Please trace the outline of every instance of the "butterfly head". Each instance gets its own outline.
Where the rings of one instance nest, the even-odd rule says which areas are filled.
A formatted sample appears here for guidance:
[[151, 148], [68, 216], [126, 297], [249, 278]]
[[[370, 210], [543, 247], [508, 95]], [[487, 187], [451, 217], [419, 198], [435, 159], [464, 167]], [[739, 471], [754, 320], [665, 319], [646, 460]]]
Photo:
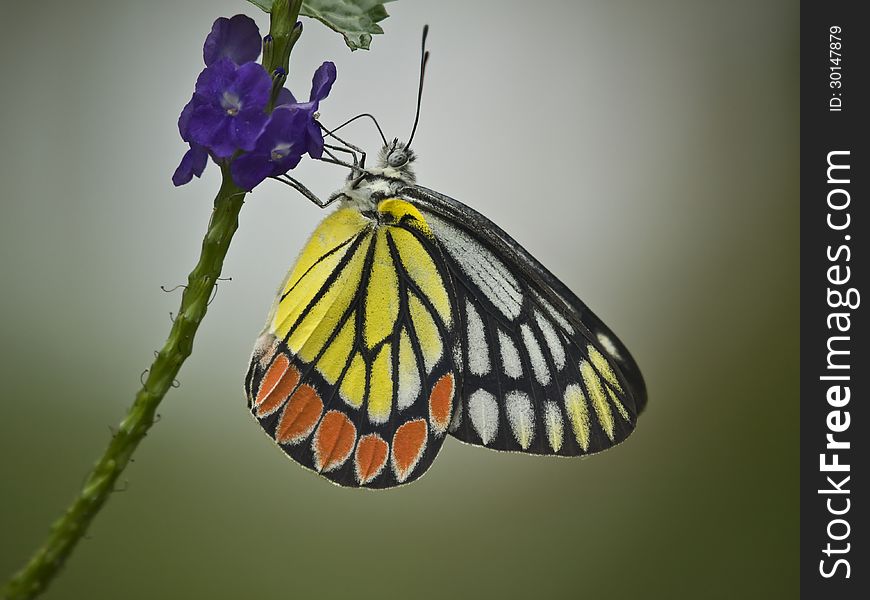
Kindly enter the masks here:
[[415, 159], [415, 154], [410, 148], [419, 122], [421, 102], [425, 69], [430, 54], [426, 49], [426, 40], [428, 33], [428, 25], [424, 25], [422, 37], [420, 77], [414, 123], [407, 142], [402, 142], [395, 138], [388, 144], [385, 139], [379, 156], [378, 165], [384, 175], [393, 179], [398, 179], [412, 185], [416, 179], [411, 164]]
[[416, 158], [415, 154], [407, 144], [396, 139], [382, 147], [378, 159], [378, 167], [382, 170], [384, 175], [411, 183], [415, 182], [415, 176], [412, 168], [412, 164]]

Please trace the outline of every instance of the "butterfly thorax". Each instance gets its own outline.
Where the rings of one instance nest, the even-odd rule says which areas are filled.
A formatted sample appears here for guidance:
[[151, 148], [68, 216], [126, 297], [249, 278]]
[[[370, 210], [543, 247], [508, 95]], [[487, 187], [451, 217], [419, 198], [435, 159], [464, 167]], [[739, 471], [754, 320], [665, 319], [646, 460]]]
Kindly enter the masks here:
[[349, 182], [339, 193], [342, 201], [342, 207], [352, 208], [364, 214], [376, 211], [378, 203], [387, 198], [397, 197], [400, 189], [408, 185], [406, 181], [376, 172], [381, 169], [371, 169], [372, 174], [364, 176], [362, 180]]
[[370, 213], [377, 210], [378, 204], [384, 199], [396, 197], [401, 189], [416, 182], [416, 178], [411, 165], [415, 159], [415, 154], [403, 143], [395, 140], [390, 144], [384, 146], [379, 153], [376, 167], [370, 168], [360, 177], [353, 172], [343, 190], [339, 192], [344, 207], [353, 208], [363, 213]]

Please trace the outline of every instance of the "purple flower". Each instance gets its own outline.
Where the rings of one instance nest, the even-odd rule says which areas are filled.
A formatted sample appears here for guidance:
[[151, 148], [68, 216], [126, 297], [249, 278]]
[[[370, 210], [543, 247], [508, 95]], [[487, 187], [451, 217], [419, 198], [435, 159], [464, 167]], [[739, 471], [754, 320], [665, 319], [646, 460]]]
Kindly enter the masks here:
[[275, 103], [275, 107], [288, 104], [297, 104], [296, 100], [294, 96], [290, 90], [286, 88], [282, 88], [279, 92]]
[[327, 97], [336, 78], [336, 69], [334, 63], [327, 61], [322, 64], [316, 71], [313, 77], [309, 101], [316, 103]]
[[171, 178], [176, 186], [189, 182], [195, 176], [200, 177], [207, 163], [209, 151], [222, 158], [232, 155], [237, 148], [251, 149], [268, 118], [264, 111], [271, 88], [271, 80], [262, 68], [252, 62], [259, 56], [261, 48], [260, 33], [254, 21], [245, 15], [237, 15], [229, 19], [221, 17], [215, 21], [203, 47], [203, 58], [207, 67], [199, 76], [196, 93], [183, 110], [178, 123], [181, 138], [189, 143], [189, 149]]
[[[324, 139], [314, 116], [321, 100], [328, 96], [336, 77], [335, 65], [326, 61], [315, 73], [308, 102], [298, 102], [289, 90], [282, 88], [277, 96], [272, 114], [266, 113], [274, 84], [273, 77], [255, 62], [262, 49], [260, 34], [254, 21], [242, 14], [230, 18], [220, 18], [215, 21], [203, 47], [203, 56], [206, 67], [199, 75], [193, 96], [183, 110], [178, 121], [179, 133], [189, 147], [172, 177], [175, 186], [182, 185], [201, 175], [207, 165], [209, 156], [217, 162], [229, 163], [236, 183], [249, 190], [270, 176], [280, 175], [295, 167], [306, 153], [315, 158], [323, 156]], [[284, 71], [275, 71], [275, 81], [283, 81]]]
[[324, 62], [314, 75], [309, 102], [297, 103], [289, 91], [279, 96], [278, 103], [253, 150], [236, 158], [231, 165], [231, 171], [234, 181], [243, 189], [250, 190], [268, 177], [282, 174], [298, 165], [303, 154], [307, 153], [316, 159], [322, 156], [324, 142], [320, 128], [314, 119], [320, 101], [328, 95], [336, 77], [336, 71], [333, 62]]
[[190, 148], [183, 157], [172, 177], [172, 181], [175, 186], [180, 186], [190, 182], [193, 176], [200, 177], [206, 167], [208, 158], [208, 152], [205, 147], [191, 143]]
[[314, 120], [314, 113], [318, 110], [320, 101], [327, 97], [336, 78], [336, 69], [333, 62], [324, 62], [316, 71], [313, 78], [309, 102], [300, 105], [310, 116], [306, 122], [306, 150], [311, 157], [319, 159], [322, 155], [324, 142], [320, 127]]
[[282, 174], [298, 165], [305, 150], [306, 121], [310, 116], [295, 103], [275, 108], [267, 126], [258, 140], [254, 149], [237, 157], [231, 164], [231, 173], [236, 184], [243, 189], [250, 190], [268, 177]]
[[222, 58], [228, 58], [238, 65], [255, 61], [260, 54], [262, 42], [256, 23], [246, 15], [238, 14], [229, 19], [224, 17], [219, 18], [215, 21], [203, 47], [203, 56], [206, 66], [210, 66]]
[[194, 96], [185, 109], [191, 111], [186, 130], [181, 132], [183, 138], [206, 147], [218, 158], [227, 158], [239, 150], [252, 150], [268, 119], [265, 111], [271, 92], [271, 79], [263, 67], [253, 62], [238, 66], [227, 58], [222, 58], [202, 72], [197, 81]]
[[178, 120], [178, 126], [179, 132], [183, 140], [188, 142], [189, 146], [189, 150], [183, 157], [172, 178], [173, 184], [176, 186], [184, 185], [190, 181], [194, 175], [200, 178], [207, 164], [208, 152], [206, 148], [198, 144], [191, 142], [188, 130], [190, 120], [194, 106], [193, 99], [184, 108]]

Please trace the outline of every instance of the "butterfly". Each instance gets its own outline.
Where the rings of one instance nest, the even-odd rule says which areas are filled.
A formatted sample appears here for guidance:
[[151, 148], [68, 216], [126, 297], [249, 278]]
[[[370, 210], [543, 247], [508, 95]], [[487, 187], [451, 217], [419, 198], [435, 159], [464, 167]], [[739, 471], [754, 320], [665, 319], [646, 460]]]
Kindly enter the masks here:
[[408, 143], [385, 141], [376, 167], [366, 169], [356, 162], [344, 188], [322, 203], [293, 178], [286, 181], [323, 206], [337, 201], [340, 206], [319, 224], [285, 279], [253, 351], [245, 383], [248, 406], [256, 421], [284, 452], [299, 463], [342, 487], [391, 488], [417, 480], [429, 469], [447, 437], [490, 449], [544, 455], [581, 456], [605, 450], [624, 440], [632, 432], [648, 398], [638, 366], [623, 343], [572, 291], [495, 223], [463, 203], [416, 184], [411, 147], [416, 122]]

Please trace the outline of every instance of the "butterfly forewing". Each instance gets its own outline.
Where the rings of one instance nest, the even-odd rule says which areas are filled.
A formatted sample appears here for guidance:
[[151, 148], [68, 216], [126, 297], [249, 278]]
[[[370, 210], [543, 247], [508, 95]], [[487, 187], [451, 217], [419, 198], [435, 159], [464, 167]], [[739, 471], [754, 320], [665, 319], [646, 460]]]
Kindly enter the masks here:
[[541, 454], [577, 455], [601, 451], [623, 440], [634, 428], [638, 411], [638, 399], [646, 393], [632, 384], [641, 374], [624, 372], [635, 364], [617, 338], [577, 299], [577, 306], [570, 305], [561, 282], [557, 291], [551, 282], [559, 282], [535, 260], [499, 228], [464, 205], [423, 188], [413, 187], [403, 191], [420, 209], [442, 247], [453, 280], [462, 318], [461, 329], [457, 334], [462, 344], [463, 370], [462, 404], [452, 423], [451, 434], [466, 442], [500, 450], [510, 450]]
[[448, 222], [467, 229], [470, 235], [484, 244], [489, 244], [512, 268], [549, 297], [544, 303], [549, 313], [560, 323], [568, 320], [583, 325], [579, 328], [613, 362], [618, 374], [626, 380], [631, 398], [639, 413], [643, 411], [647, 401], [647, 394], [644, 380], [637, 364], [624, 344], [573, 292], [522, 246], [496, 224], [483, 215], [457, 200], [421, 186], [408, 186], [402, 192], [425, 213], [432, 212]]
[[246, 383], [249, 408], [263, 428], [290, 457], [341, 485], [379, 488], [395, 486], [415, 480], [431, 465], [443, 442], [456, 405], [461, 381], [455, 361], [456, 302], [448, 269], [430, 230], [412, 205], [396, 200], [382, 202], [376, 215], [367, 216], [351, 208], [338, 209], [318, 227], [285, 282], [253, 354]]

